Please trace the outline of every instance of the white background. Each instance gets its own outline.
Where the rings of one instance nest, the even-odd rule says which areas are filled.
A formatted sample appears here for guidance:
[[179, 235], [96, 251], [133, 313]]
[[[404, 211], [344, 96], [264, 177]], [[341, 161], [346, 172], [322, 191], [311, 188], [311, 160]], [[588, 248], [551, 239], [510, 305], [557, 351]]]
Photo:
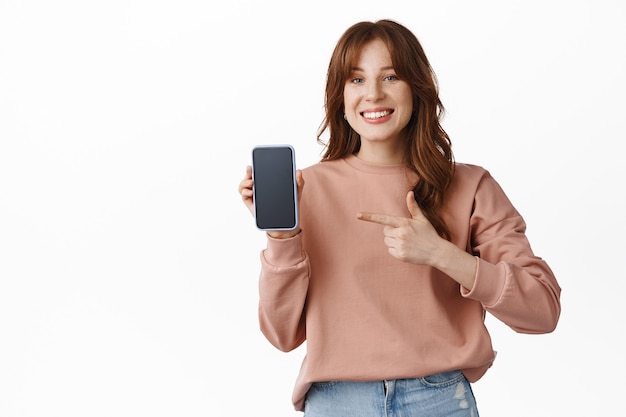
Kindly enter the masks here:
[[482, 417], [523, 416], [614, 415], [623, 411], [625, 362], [624, 319], [626, 213], [623, 152], [626, 81], [626, 6], [618, 0], [558, 1], [335, 1], [295, 2], [271, 0], [214, 2], [182, 0], [36, 1], [0, 0], [0, 417], [53, 416], [209, 416], [236, 415], [297, 416], [290, 403], [291, 391], [304, 351], [279, 353], [261, 336], [256, 319], [258, 256], [265, 243], [236, 192], [253, 144], [290, 143], [296, 148], [299, 168], [317, 161], [322, 151], [315, 138], [322, 116], [324, 77], [331, 51], [342, 32], [358, 20], [392, 18], [410, 27], [420, 39], [439, 78], [447, 115], [443, 123], [452, 139], [457, 160], [483, 165], [490, 170], [526, 219], [534, 251], [549, 262], [563, 287], [561, 323], [552, 335], [520, 335], [488, 317], [498, 357], [492, 369], [474, 387]]

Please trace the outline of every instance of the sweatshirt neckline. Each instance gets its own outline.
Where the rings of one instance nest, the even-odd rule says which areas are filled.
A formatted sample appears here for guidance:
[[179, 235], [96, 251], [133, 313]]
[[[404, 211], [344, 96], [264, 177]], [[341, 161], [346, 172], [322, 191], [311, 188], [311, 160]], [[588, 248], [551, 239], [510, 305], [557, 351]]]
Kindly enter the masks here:
[[378, 174], [396, 174], [405, 173], [407, 168], [406, 164], [402, 163], [394, 164], [379, 164], [375, 163], [367, 162], [357, 157], [357, 156], [353, 154], [345, 158], [345, 162], [351, 166], [361, 171]]

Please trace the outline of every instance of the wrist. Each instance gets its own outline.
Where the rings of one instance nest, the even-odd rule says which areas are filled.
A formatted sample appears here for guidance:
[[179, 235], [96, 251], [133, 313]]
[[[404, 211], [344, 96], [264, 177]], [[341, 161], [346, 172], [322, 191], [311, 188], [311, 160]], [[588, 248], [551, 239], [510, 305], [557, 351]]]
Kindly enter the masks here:
[[452, 243], [447, 241], [441, 253], [442, 256], [438, 257], [435, 267], [449, 276], [468, 290], [471, 290], [473, 286], [477, 267], [476, 262], [476, 257], [466, 252]]
[[300, 227], [290, 231], [269, 231], [267, 232], [267, 236], [268, 236], [275, 239], [286, 239], [294, 237], [300, 233], [301, 231]]

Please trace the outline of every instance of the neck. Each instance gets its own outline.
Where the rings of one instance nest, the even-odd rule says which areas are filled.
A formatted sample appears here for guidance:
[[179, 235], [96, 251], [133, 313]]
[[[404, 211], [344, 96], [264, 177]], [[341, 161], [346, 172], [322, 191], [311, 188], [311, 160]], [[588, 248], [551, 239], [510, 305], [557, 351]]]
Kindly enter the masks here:
[[382, 144], [378, 145], [380, 146], [364, 143], [362, 141], [360, 150], [355, 154], [358, 158], [366, 162], [378, 164], [383, 164], [390, 165], [405, 163], [404, 153], [403, 149], [398, 149], [398, 146], [394, 147], [386, 146]]

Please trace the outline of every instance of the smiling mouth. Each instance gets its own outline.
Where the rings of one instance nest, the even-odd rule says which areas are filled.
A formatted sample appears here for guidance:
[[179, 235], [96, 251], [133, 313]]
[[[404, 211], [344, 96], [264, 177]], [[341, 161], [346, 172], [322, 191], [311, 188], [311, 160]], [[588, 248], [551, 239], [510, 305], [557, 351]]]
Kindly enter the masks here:
[[374, 120], [390, 115], [393, 111], [391, 110], [385, 110], [385, 111], [365, 112], [361, 113], [363, 117], [367, 119]]

